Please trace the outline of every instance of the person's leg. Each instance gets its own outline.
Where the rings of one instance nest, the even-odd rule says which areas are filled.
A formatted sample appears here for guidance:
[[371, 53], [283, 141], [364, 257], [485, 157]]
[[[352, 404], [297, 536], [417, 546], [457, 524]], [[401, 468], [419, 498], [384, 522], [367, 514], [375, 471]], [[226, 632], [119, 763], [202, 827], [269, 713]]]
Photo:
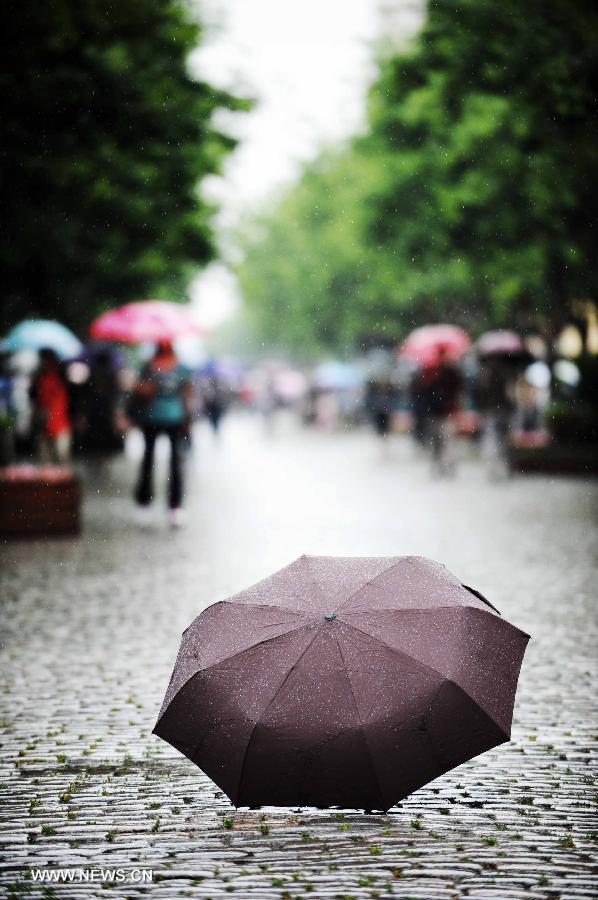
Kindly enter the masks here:
[[65, 465], [70, 461], [71, 438], [71, 434], [69, 431], [65, 431], [56, 436], [55, 441], [55, 453], [58, 464]]
[[444, 475], [446, 471], [447, 449], [447, 443], [446, 418], [439, 418], [437, 424], [437, 439], [438, 443], [437, 452], [437, 461], [439, 474]]
[[498, 477], [505, 478], [509, 476], [509, 447], [510, 425], [510, 415], [508, 411], [501, 411], [496, 418], [497, 463], [497, 467]]
[[145, 447], [139, 477], [135, 493], [135, 498], [138, 504], [142, 506], [148, 506], [151, 502], [153, 498], [153, 477], [154, 455], [156, 436], [156, 429], [149, 427], [143, 428]]
[[431, 453], [432, 473], [438, 474], [441, 466], [442, 452], [441, 419], [437, 416], [430, 416], [428, 420], [428, 440]]
[[456, 469], [455, 441], [456, 429], [454, 421], [449, 415], [442, 420], [441, 427], [441, 457], [440, 466], [442, 473], [447, 476], [454, 476]]
[[53, 458], [51, 438], [44, 432], [40, 432], [37, 436], [37, 453], [39, 462], [44, 465], [53, 462]]
[[183, 496], [183, 431], [180, 425], [167, 430], [171, 445], [170, 468], [168, 489], [169, 507], [171, 510], [178, 509], [182, 506]]

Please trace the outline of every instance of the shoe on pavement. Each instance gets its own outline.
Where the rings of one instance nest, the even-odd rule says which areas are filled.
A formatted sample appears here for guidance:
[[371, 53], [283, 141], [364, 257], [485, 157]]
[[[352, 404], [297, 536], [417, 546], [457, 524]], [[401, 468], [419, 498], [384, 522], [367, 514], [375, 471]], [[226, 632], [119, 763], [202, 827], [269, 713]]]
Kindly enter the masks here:
[[169, 509], [168, 516], [169, 523], [172, 528], [181, 528], [185, 526], [187, 522], [187, 519], [185, 509], [180, 508]]

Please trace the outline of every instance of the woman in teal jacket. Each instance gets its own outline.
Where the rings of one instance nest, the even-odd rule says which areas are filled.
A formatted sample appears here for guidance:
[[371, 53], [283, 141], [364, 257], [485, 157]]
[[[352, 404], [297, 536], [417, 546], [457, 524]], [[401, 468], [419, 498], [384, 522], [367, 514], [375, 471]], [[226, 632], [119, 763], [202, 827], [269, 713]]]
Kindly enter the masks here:
[[184, 493], [183, 474], [183, 443], [188, 437], [189, 411], [192, 389], [188, 371], [179, 362], [170, 342], [160, 342], [153, 357], [142, 371], [134, 393], [140, 402], [139, 423], [144, 435], [145, 448], [135, 494], [136, 502], [142, 507], [149, 507], [153, 498], [153, 483], [154, 453], [156, 438], [161, 434], [168, 435], [171, 447], [168, 492], [169, 518], [173, 526], [181, 525], [183, 520], [182, 506]]

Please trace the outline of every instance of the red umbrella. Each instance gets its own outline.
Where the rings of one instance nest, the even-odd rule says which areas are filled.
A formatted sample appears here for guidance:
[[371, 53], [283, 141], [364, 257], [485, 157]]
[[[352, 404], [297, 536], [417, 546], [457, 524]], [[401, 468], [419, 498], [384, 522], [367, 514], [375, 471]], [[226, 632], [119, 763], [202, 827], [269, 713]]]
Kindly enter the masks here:
[[479, 354], [483, 356], [500, 355], [518, 355], [526, 352], [523, 342], [519, 335], [512, 331], [508, 330], [497, 330], [484, 333], [476, 342], [476, 347]]
[[202, 328], [193, 317], [187, 306], [167, 301], [150, 300], [130, 303], [118, 308], [105, 312], [92, 322], [89, 332], [93, 338], [120, 341], [128, 343], [157, 342], [163, 340], [173, 340], [184, 335], [205, 333]]
[[459, 358], [467, 351], [471, 344], [470, 339], [466, 332], [460, 327], [446, 324], [440, 324], [420, 327], [411, 332], [400, 346], [398, 351], [400, 356], [411, 360], [425, 367], [436, 365], [439, 361], [442, 354], [453, 361]]
[[386, 810], [409, 793], [457, 765], [509, 739], [516, 684], [528, 636], [504, 620], [480, 594], [465, 586], [442, 565], [420, 557], [370, 558], [302, 557], [262, 582], [203, 611], [186, 631], [154, 732], [186, 755], [217, 783], [236, 806], [277, 805], [313, 805]]

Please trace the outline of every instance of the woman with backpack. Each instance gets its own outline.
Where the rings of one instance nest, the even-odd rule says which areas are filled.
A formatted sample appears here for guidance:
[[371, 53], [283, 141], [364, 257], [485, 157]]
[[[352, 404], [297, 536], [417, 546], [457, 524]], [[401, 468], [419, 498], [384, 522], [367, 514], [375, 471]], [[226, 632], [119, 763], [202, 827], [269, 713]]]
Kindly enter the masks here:
[[137, 417], [144, 436], [145, 447], [135, 494], [136, 503], [145, 512], [153, 500], [153, 477], [155, 441], [161, 433], [168, 437], [170, 444], [170, 465], [168, 483], [169, 520], [172, 527], [179, 527], [184, 524], [184, 513], [182, 506], [184, 493], [183, 470], [184, 443], [188, 438], [192, 386], [187, 369], [181, 365], [169, 341], [158, 342], [154, 357], [144, 366], [134, 390], [135, 399], [138, 409]]

